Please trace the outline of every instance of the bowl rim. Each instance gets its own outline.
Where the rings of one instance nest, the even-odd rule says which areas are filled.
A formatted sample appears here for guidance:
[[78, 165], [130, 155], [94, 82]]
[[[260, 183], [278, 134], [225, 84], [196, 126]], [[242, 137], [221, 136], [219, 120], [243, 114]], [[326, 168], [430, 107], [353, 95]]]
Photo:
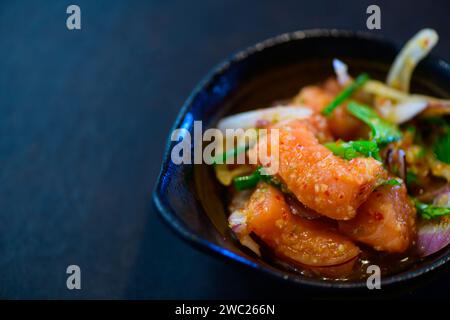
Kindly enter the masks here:
[[[198, 249], [217, 256], [228, 258], [234, 261], [265, 273], [279, 280], [315, 288], [330, 289], [367, 289], [366, 279], [351, 281], [332, 281], [305, 277], [291, 276], [262, 265], [201, 237], [188, 227], [172, 210], [164, 197], [164, 179], [170, 159], [170, 154], [172, 142], [169, 136], [166, 143], [160, 170], [152, 195], [153, 203], [166, 224], [181, 238]], [[263, 50], [290, 42], [310, 38], [345, 38], [359, 40], [368, 40], [390, 45], [398, 51], [399, 47], [385, 37], [364, 31], [354, 31], [338, 29], [325, 29], [317, 28], [288, 32], [268, 38], [235, 53], [224, 60], [211, 69], [196, 85], [183, 104], [171, 128], [170, 132], [180, 127], [194, 100], [203, 89], [207, 87], [234, 65]], [[442, 266], [450, 260], [450, 252], [444, 256], [431, 263], [425, 265], [416, 269], [397, 274], [386, 276], [381, 279], [381, 288], [416, 278]], [[430, 54], [425, 60], [432, 61], [450, 72], [450, 64], [441, 58]]]

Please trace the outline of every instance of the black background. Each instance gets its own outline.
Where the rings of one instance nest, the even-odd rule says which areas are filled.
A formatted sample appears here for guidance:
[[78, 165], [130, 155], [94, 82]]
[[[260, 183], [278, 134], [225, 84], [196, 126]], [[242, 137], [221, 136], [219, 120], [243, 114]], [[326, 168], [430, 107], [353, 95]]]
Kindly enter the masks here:
[[[208, 298], [307, 297], [309, 292], [290, 287], [242, 267], [228, 264], [194, 250], [176, 237], [161, 221], [151, 203], [151, 192], [158, 173], [166, 137], [180, 107], [194, 86], [212, 67], [237, 50], [279, 33], [316, 27], [365, 30], [367, 1], [240, 1], [236, 0], [218, 1], [1, 1], [0, 6], [0, 297], [9, 298]], [[382, 12], [382, 31], [375, 31], [401, 44], [422, 27], [434, 27], [442, 38], [433, 53], [450, 60], [449, 1], [376, 1]], [[405, 297], [436, 297], [448, 295], [449, 276], [445, 276]], [[66, 27], [66, 8], [71, 3], [80, 5], [82, 14], [82, 31], [69, 31]], [[66, 287], [66, 266], [78, 264], [82, 271], [82, 290], [69, 291]]]

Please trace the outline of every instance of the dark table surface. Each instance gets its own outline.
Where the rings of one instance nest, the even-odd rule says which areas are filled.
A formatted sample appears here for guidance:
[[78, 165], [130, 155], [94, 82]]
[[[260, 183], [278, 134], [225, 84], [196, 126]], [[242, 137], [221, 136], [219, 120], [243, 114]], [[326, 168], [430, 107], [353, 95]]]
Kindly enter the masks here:
[[[317, 27], [365, 30], [366, 7], [372, 1], [239, 1], [235, 0], [217, 1], [1, 1], [0, 9], [0, 297], [11, 298], [218, 298], [297, 297], [308, 296], [308, 292], [290, 287], [240, 266], [228, 264], [199, 252], [185, 244], [162, 223], [151, 203], [151, 192], [158, 173], [164, 144], [172, 122], [184, 100], [195, 85], [210, 68], [235, 51], [261, 40], [283, 32]], [[448, 1], [377, 1], [382, 11], [382, 30], [377, 32], [401, 43], [422, 27], [434, 27], [442, 38], [434, 53], [450, 60]], [[405, 297], [435, 297], [448, 294], [449, 275], [408, 293]], [[82, 31], [69, 31], [66, 27], [66, 8], [71, 3], [79, 4], [82, 14]], [[81, 267], [82, 289], [70, 291], [66, 287], [66, 266], [76, 264]]]

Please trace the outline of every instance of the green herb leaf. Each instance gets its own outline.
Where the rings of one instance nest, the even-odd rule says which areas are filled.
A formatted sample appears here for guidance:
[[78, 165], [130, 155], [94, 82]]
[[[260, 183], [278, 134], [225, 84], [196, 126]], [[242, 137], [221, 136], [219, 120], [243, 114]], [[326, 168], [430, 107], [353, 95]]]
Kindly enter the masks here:
[[428, 220], [430, 219], [448, 215], [450, 214], [450, 207], [441, 207], [429, 204], [427, 204], [423, 203], [416, 199], [413, 199], [418, 212], [422, 217], [423, 218]]
[[371, 135], [371, 139], [372, 139], [379, 144], [384, 145], [401, 139], [402, 133], [396, 125], [389, 122], [381, 118], [376, 112], [376, 111], [367, 106], [359, 104], [355, 102], [350, 102], [347, 108], [349, 112], [359, 119], [367, 124], [372, 130]]
[[322, 114], [326, 116], [328, 116], [340, 105], [347, 99], [358, 89], [369, 79], [369, 77], [366, 73], [362, 73], [364, 74], [361, 74], [356, 78], [354, 82], [353, 82], [337, 95], [333, 101], [322, 110]]
[[418, 183], [418, 179], [417, 175], [413, 172], [409, 170], [407, 170], [406, 181], [408, 187], [410, 187], [417, 184]]
[[434, 152], [435, 154], [437, 159], [445, 163], [450, 164], [450, 131], [447, 131], [447, 133], [439, 137], [434, 146]]
[[284, 184], [275, 177], [265, 173], [264, 168], [260, 166], [252, 174], [245, 176], [237, 177], [233, 179], [234, 186], [239, 190], [243, 190], [252, 188], [256, 186], [258, 182], [263, 181], [270, 184], [285, 193], [291, 193]]
[[400, 183], [397, 179], [390, 179], [382, 183], [382, 185], [397, 186], [401, 185], [401, 181]]
[[239, 154], [245, 152], [249, 149], [249, 145], [245, 144], [246, 145], [240, 145], [235, 148], [230, 149], [224, 152], [217, 155], [213, 158], [213, 164], [225, 164], [227, 159], [236, 157]]
[[248, 189], [255, 187], [260, 180], [261, 180], [261, 175], [258, 167], [252, 174], [244, 176], [237, 177], [233, 179], [234, 186], [239, 190], [243, 190]]
[[336, 155], [348, 160], [359, 157], [372, 157], [380, 161], [381, 159], [378, 146], [376, 142], [372, 141], [363, 140], [354, 141], [344, 142], [340, 141], [323, 144]]

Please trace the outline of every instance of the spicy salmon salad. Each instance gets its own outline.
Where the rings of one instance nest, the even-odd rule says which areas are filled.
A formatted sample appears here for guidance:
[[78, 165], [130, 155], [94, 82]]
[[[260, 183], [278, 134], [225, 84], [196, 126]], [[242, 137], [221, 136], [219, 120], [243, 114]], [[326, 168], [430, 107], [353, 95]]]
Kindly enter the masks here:
[[395, 273], [411, 266], [421, 259], [439, 252], [450, 243], [450, 100], [412, 92], [410, 88], [414, 69], [439, 40], [435, 30], [424, 29], [406, 43], [393, 62], [384, 80], [376, 80], [366, 73], [352, 74], [352, 66], [346, 64], [345, 58], [337, 57], [329, 63], [334, 76], [298, 89], [298, 93], [287, 100], [249, 111], [224, 117], [218, 123], [217, 128], [225, 133], [230, 129], [240, 129], [241, 134], [231, 136], [224, 134], [221, 152], [215, 155], [212, 165], [217, 180], [225, 189], [229, 230], [242, 249], [260, 259], [283, 266], [307, 276], [330, 280], [351, 280], [367, 278], [366, 267], [373, 264], [379, 266], [383, 275]]

